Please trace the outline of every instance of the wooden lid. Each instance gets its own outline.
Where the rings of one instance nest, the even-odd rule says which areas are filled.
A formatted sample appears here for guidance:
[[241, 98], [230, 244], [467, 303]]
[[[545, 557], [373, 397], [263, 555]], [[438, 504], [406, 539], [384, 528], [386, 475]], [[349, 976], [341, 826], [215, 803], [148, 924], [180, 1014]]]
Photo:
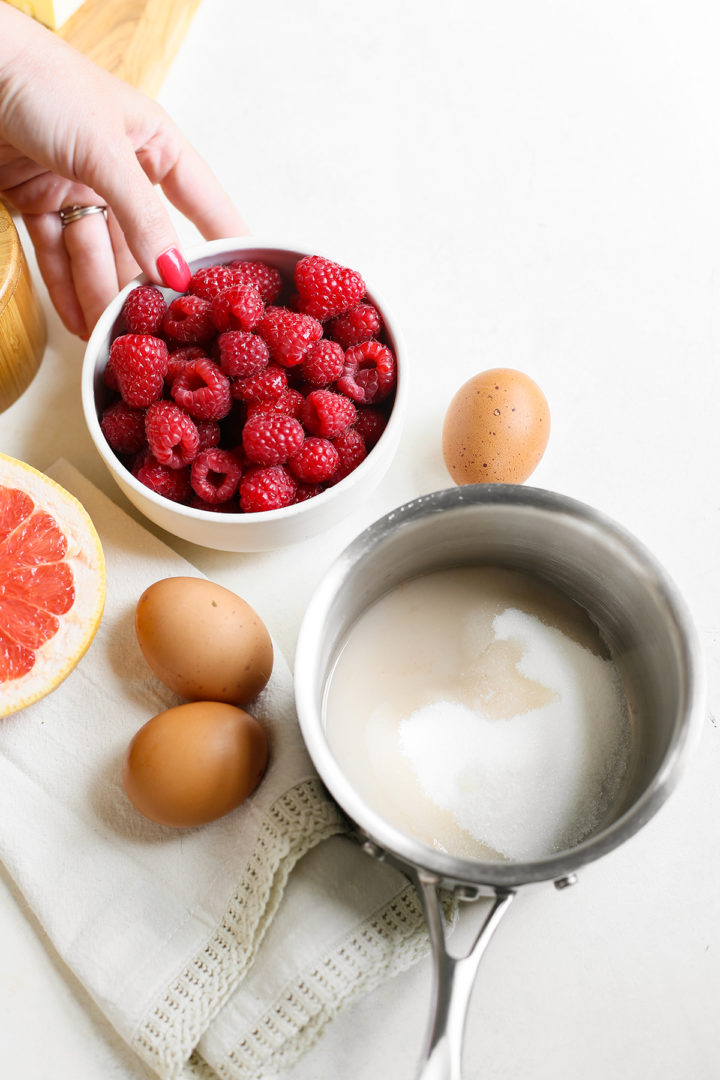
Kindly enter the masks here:
[[0, 314], [4, 310], [16, 290], [21, 270], [21, 250], [20, 241], [9, 211], [4, 203], [0, 200]]

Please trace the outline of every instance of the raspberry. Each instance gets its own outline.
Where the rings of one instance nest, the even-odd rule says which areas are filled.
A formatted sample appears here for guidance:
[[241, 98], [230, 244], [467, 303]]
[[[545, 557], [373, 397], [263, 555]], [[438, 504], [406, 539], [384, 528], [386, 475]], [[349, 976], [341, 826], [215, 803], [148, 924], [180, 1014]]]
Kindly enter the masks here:
[[114, 392], [119, 393], [119, 386], [115, 370], [114, 365], [111, 361], [113, 357], [109, 356], [103, 374], [103, 381], [106, 386]]
[[381, 329], [382, 323], [379, 313], [373, 305], [363, 302], [346, 312], [331, 319], [326, 328], [327, 335], [346, 349], [364, 342], [378, 335]]
[[148, 449], [140, 454], [133, 464], [132, 473], [143, 484], [158, 494], [176, 502], [185, 503], [189, 497], [191, 490], [189, 480], [190, 468], [172, 469], [159, 463]]
[[362, 437], [368, 450], [376, 444], [383, 432], [387, 424], [387, 417], [381, 409], [370, 406], [357, 408], [357, 419], [353, 427]]
[[172, 300], [163, 321], [163, 329], [166, 336], [182, 343], [194, 344], [206, 341], [214, 335], [215, 329], [211, 315], [211, 306], [209, 301], [199, 296], [193, 295], [181, 295]]
[[270, 365], [257, 375], [244, 379], [235, 379], [231, 384], [231, 394], [236, 399], [250, 403], [254, 403], [276, 399], [287, 387], [287, 378], [285, 369], [277, 365]]
[[322, 484], [308, 484], [298, 483], [293, 501], [295, 503], [303, 502], [320, 494], [326, 487]]
[[259, 292], [264, 303], [272, 304], [277, 300], [282, 288], [282, 278], [277, 269], [262, 262], [235, 260], [228, 265], [238, 276], [237, 280], [242, 283], [253, 285]]
[[267, 367], [269, 360], [269, 351], [265, 342], [256, 334], [235, 330], [220, 334], [217, 340], [220, 367], [227, 376], [246, 378], [257, 374]]
[[157, 335], [161, 331], [167, 307], [164, 295], [157, 287], [149, 285], [142, 285], [133, 289], [128, 295], [122, 307], [121, 316], [129, 333]]
[[213, 297], [211, 303], [211, 318], [216, 329], [221, 332], [232, 330], [250, 331], [254, 328], [262, 316], [264, 309], [264, 304], [259, 292], [254, 286], [241, 284], [231, 286]]
[[192, 417], [203, 420], [221, 420], [229, 413], [232, 403], [229, 380], [216, 364], [208, 358], [202, 357], [188, 362], [172, 384], [171, 393], [174, 400], [186, 410]]
[[190, 416], [176, 405], [166, 401], [157, 401], [149, 407], [145, 416], [145, 428], [148, 445], [155, 459], [161, 464], [173, 469], [181, 468], [193, 461], [197, 455], [199, 446], [199, 433]]
[[223, 291], [237, 284], [243, 284], [242, 280], [233, 270], [231, 266], [223, 265], [214, 265], [201, 268], [193, 273], [188, 288], [189, 293], [210, 301]]
[[100, 425], [107, 442], [116, 453], [123, 454], [135, 454], [145, 446], [145, 415], [143, 410], [132, 408], [121, 400], [109, 406], [104, 410], [100, 421]]
[[327, 479], [329, 483], [334, 485], [351, 473], [367, 457], [367, 451], [365, 443], [359, 432], [351, 427], [348, 431], [332, 440], [332, 444], [338, 454], [338, 464], [332, 476]]
[[256, 328], [256, 332], [261, 336], [268, 346], [271, 358], [282, 365], [288, 367], [301, 363], [310, 346], [322, 337], [322, 326], [319, 321], [307, 315], [299, 314], [279, 307], [268, 307]]
[[248, 418], [243, 430], [242, 441], [243, 447], [249, 461], [262, 465], [268, 466], [281, 464], [298, 451], [303, 442], [304, 434], [302, 423], [291, 417], [272, 409], [256, 412]]
[[229, 451], [214, 449], [201, 451], [192, 463], [190, 481], [193, 491], [205, 502], [214, 506], [227, 502], [235, 495], [240, 481], [242, 470], [237, 458]]
[[248, 404], [248, 417], [258, 411], [272, 409], [298, 419], [305, 399], [302, 393], [295, 389], [285, 388], [275, 399]]
[[168, 362], [168, 353], [166, 344], [160, 339], [150, 335], [130, 335], [117, 337], [111, 345], [109, 362], [114, 372], [120, 394], [127, 404], [137, 408], [147, 407], [161, 396], [164, 386], [164, 378]]
[[185, 346], [172, 352], [169, 357], [167, 370], [165, 378], [166, 385], [171, 387], [176, 377], [184, 370], [185, 366], [189, 361], [201, 358], [209, 358], [204, 349], [199, 346]]
[[337, 381], [337, 388], [356, 402], [367, 404], [382, 400], [390, 394], [396, 383], [396, 368], [395, 359], [390, 349], [378, 342], [372, 340], [346, 350], [344, 372]]
[[262, 512], [280, 508], [292, 504], [296, 491], [296, 482], [282, 466], [263, 467], [259, 466], [247, 471], [241, 478], [239, 491], [241, 509], [246, 512]]
[[312, 434], [331, 439], [343, 434], [356, 418], [357, 412], [355, 406], [348, 398], [328, 390], [315, 390], [308, 395], [301, 410], [300, 419], [306, 430]]
[[307, 256], [299, 261], [295, 267], [294, 280], [301, 298], [301, 311], [318, 319], [324, 320], [340, 314], [357, 305], [365, 293], [365, 284], [360, 274], [320, 256]]
[[207, 450], [219, 445], [221, 434], [219, 423], [213, 420], [197, 420], [196, 425], [199, 436], [199, 451]]
[[335, 342], [322, 339], [309, 349], [299, 369], [301, 375], [311, 386], [318, 387], [326, 386], [334, 381], [342, 374], [344, 365], [344, 352], [342, 347]]
[[326, 439], [315, 437], [307, 438], [298, 451], [288, 459], [288, 469], [297, 480], [307, 484], [315, 484], [328, 480], [334, 473], [340, 462], [340, 456], [338, 451], [332, 443]]

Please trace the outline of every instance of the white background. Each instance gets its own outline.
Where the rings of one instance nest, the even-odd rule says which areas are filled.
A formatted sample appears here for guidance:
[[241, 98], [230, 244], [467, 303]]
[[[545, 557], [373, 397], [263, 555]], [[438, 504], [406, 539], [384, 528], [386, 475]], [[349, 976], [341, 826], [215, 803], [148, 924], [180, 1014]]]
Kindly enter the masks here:
[[[258, 237], [326, 251], [359, 270], [388, 298], [404, 331], [412, 389], [409, 414], [398, 456], [374, 498], [321, 540], [262, 555], [224, 555], [177, 542], [175, 548], [216, 580], [237, 589], [260, 612], [291, 661], [297, 629], [311, 591], [330, 560], [366, 524], [405, 499], [450, 484], [438, 449], [443, 413], [456, 388], [475, 372], [499, 365], [521, 368], [543, 387], [553, 413], [550, 447], [530, 483], [575, 496], [618, 519], [649, 546], [674, 576], [693, 610], [707, 658], [710, 713], [720, 717], [720, 541], [719, 328], [720, 178], [718, 24], [713, 3], [530, 0], [364, 3], [204, 0], [159, 97], [219, 175]], [[571, 1080], [710, 1079], [720, 1075], [720, 733], [709, 714], [700, 746], [680, 787], [655, 819], [631, 842], [581, 873], [578, 887], [558, 894], [549, 884], [521, 894], [487, 952], [471, 1006], [464, 1063], [469, 1080]], [[54, 954], [10, 880], [0, 872], [0, 1074], [21, 1080], [146, 1076]], [[427, 963], [353, 1006], [293, 1073], [293, 1079], [411, 1080], [422, 1037], [430, 983]], [[48, 307], [50, 342], [41, 372], [21, 400], [0, 417], [0, 448], [42, 469], [63, 455], [125, 506], [92, 447], [82, 419], [79, 386], [82, 345], [68, 336]], [[180, 220], [181, 237], [190, 244], [196, 233]]]

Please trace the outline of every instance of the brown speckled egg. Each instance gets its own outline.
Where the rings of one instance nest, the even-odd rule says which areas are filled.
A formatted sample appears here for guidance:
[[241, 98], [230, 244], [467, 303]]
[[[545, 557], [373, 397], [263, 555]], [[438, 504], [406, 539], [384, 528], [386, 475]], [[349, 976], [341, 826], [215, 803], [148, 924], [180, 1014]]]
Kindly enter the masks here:
[[446, 412], [442, 436], [442, 450], [445, 463], [454, 482], [459, 485], [478, 483], [522, 483], [531, 475], [541, 459], [548, 441], [550, 426], [549, 406], [543, 392], [531, 378], [519, 371], [505, 368], [496, 368], [477, 374], [465, 383], [455, 394]]
[[232, 591], [203, 578], [173, 577], [160, 580], [148, 587], [138, 601], [135, 618], [136, 635], [142, 652], [152, 670], [163, 683], [182, 697], [191, 700], [214, 700], [242, 706], [260, 693], [270, 679], [273, 665], [273, 647], [269, 633], [254, 609]]
[[140, 728], [129, 744], [123, 763], [123, 784], [130, 801], [145, 817], [157, 823], [177, 827], [189, 827], [204, 824], [223, 816], [242, 803], [257, 786], [265, 770], [268, 757], [268, 743], [264, 730], [255, 718], [243, 710], [225, 703], [210, 701], [197, 701], [174, 707], [156, 715]]

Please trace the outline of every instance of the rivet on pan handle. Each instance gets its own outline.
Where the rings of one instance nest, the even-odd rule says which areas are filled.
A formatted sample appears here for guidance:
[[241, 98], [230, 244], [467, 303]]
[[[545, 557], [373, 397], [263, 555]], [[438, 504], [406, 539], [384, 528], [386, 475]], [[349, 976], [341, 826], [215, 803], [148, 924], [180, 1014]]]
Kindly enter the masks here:
[[448, 953], [445, 923], [437, 876], [420, 870], [417, 874], [417, 883], [428, 925], [434, 964], [432, 1007], [424, 1054], [416, 1080], [461, 1080], [461, 1059], [464, 1027], [469, 1000], [480, 960], [494, 932], [515, 894], [514, 890], [496, 890], [493, 903], [468, 953], [460, 958]]

